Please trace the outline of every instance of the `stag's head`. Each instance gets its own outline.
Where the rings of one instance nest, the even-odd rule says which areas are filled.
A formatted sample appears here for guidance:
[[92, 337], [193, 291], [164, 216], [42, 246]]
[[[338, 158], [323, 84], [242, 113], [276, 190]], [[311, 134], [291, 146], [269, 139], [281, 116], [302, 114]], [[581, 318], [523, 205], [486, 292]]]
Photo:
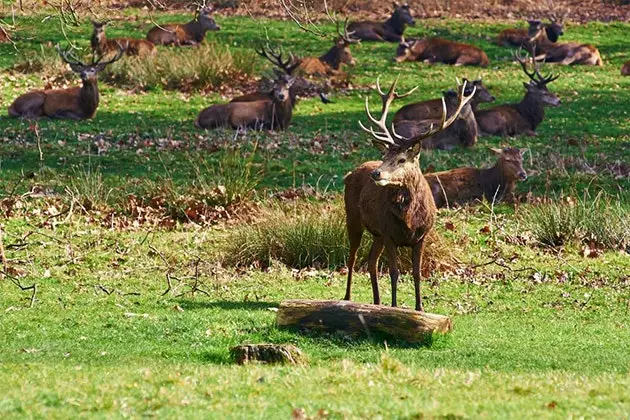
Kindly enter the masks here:
[[412, 15], [411, 10], [409, 4], [405, 3], [401, 5], [395, 2], [393, 4], [394, 11], [392, 16], [398, 21], [410, 26], [415, 26], [415, 21]]
[[282, 102], [290, 100], [290, 90], [296, 80], [295, 77], [288, 75], [279, 70], [274, 69], [276, 76], [273, 87], [273, 95], [274, 101], [278, 102]]
[[67, 63], [74, 72], [80, 75], [83, 82], [92, 82], [96, 81], [97, 73], [105, 69], [106, 66], [120, 59], [124, 53], [125, 50], [122, 45], [118, 44], [118, 51], [110, 60], [104, 61], [102, 56], [97, 57], [93, 54], [91, 63], [87, 64], [84, 63], [77, 58], [72, 51], [71, 47], [70, 47], [62, 51], [59, 45], [56, 46], [57, 50], [63, 61]]
[[[558, 96], [549, 90], [547, 85], [558, 78], [560, 76], [551, 74], [544, 76], [540, 73], [540, 63], [536, 61], [534, 51], [536, 46], [532, 45], [530, 54], [531, 58], [523, 57], [520, 50], [514, 54], [515, 59], [519, 62], [525, 74], [529, 77], [530, 81], [525, 83], [524, 86], [529, 94], [539, 97], [543, 104], [556, 107], [560, 105], [561, 101]], [[528, 63], [532, 62], [532, 70], [528, 70]]]
[[350, 49], [350, 45], [360, 43], [360, 39], [353, 38], [354, 31], [348, 31], [348, 19], [346, 19], [343, 25], [343, 29], [342, 29], [339, 21], [336, 21], [336, 27], [338, 36], [336, 40], [336, 46], [340, 53], [340, 62], [347, 65], [352, 66], [356, 65], [356, 62], [351, 53]]
[[470, 80], [464, 77], [463, 81], [466, 83], [467, 89], [465, 93], [468, 96], [474, 87], [475, 91], [473, 101], [477, 103], [481, 103], [494, 102], [496, 98], [490, 93], [488, 89], [484, 84], [482, 79]]
[[523, 181], [527, 180], [527, 174], [523, 167], [523, 156], [528, 149], [520, 149], [516, 147], [507, 147], [502, 149], [496, 148], [490, 148], [498, 157], [498, 165], [506, 178], [510, 180], [519, 180]]
[[551, 42], [557, 42], [560, 36], [563, 35], [563, 24], [557, 21], [552, 21], [552, 23], [548, 25], [546, 25], [545, 29], [547, 37]]
[[417, 54], [422, 52], [421, 50], [425, 49], [426, 40], [411, 39], [407, 39], [403, 36], [400, 41], [397, 48], [396, 53], [394, 60], [396, 62], [403, 62], [408, 60], [413, 54]]
[[373, 117], [369, 109], [369, 102], [367, 96], [365, 107], [367, 116], [371, 123], [371, 127], [367, 128], [363, 123], [359, 122], [362, 129], [370, 134], [374, 143], [384, 154], [381, 165], [371, 173], [371, 177], [378, 186], [397, 186], [402, 185], [409, 174], [419, 171], [418, 161], [423, 140], [447, 128], [458, 118], [460, 113], [473, 97], [475, 88], [469, 96], [465, 95], [466, 82], [458, 87], [458, 107], [448, 119], [446, 101], [442, 100], [443, 109], [442, 116], [439, 126], [435, 127], [432, 124], [426, 132], [411, 138], [405, 138], [396, 133], [393, 124], [390, 129], [387, 125], [387, 115], [392, 102], [396, 99], [403, 98], [415, 91], [417, 87], [404, 94], [398, 94], [395, 89], [398, 79], [397, 77], [386, 94], [382, 91], [379, 79], [377, 79], [377, 88], [382, 100], [382, 111], [380, 119]]
[[202, 27], [207, 31], [216, 31], [220, 30], [220, 26], [216, 22], [212, 16], [213, 8], [209, 6], [205, 6], [199, 10], [198, 20]]

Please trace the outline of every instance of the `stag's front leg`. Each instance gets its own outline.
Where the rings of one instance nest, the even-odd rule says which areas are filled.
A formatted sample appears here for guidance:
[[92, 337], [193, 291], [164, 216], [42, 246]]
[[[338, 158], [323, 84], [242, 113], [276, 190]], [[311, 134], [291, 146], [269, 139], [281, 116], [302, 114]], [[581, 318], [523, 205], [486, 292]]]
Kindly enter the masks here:
[[421, 294], [420, 283], [421, 279], [422, 257], [424, 251], [424, 247], [425, 237], [420, 242], [415, 245], [412, 250], [412, 256], [413, 274], [415, 293], [415, 308], [417, 311], [424, 312]]
[[378, 260], [382, 252], [383, 248], [383, 237], [374, 237], [373, 243], [370, 251], [368, 265], [368, 269], [370, 276], [372, 286], [373, 294], [373, 300], [375, 305], [379, 305], [381, 304], [379, 292], [377, 271], [378, 265]]
[[388, 241], [386, 245], [386, 249], [388, 261], [390, 278], [391, 282], [392, 298], [392, 307], [397, 307], [397, 284], [399, 277], [399, 273], [397, 257], [397, 247], [392, 243]]

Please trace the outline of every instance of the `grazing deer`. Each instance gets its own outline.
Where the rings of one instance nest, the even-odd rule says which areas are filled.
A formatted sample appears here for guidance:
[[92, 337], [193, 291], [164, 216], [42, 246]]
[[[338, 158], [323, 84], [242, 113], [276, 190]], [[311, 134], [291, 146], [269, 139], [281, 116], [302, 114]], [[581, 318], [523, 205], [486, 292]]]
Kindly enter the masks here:
[[123, 47], [126, 55], [135, 56], [146, 56], [153, 55], [157, 52], [155, 46], [152, 42], [145, 40], [140, 40], [128, 38], [123, 38], [107, 39], [105, 32], [105, 27], [110, 21], [99, 22], [92, 20], [93, 32], [91, 39], [91, 48], [98, 56], [105, 56], [111, 53], [116, 53], [118, 50], [118, 45]]
[[352, 44], [359, 43], [359, 39], [352, 38], [353, 32], [348, 32], [348, 23], [346, 19], [342, 32], [340, 28], [339, 21], [337, 21], [337, 30], [338, 36], [335, 41], [335, 45], [328, 50], [325, 54], [319, 57], [303, 57], [298, 69], [300, 73], [305, 75], [322, 76], [337, 74], [340, 70], [342, 64], [352, 66], [356, 63], [351, 53], [349, 46]]
[[630, 75], [630, 61], [628, 61], [622, 66], [621, 73], [621, 74], [626, 76]]
[[211, 16], [212, 11], [211, 7], [206, 6], [200, 9], [198, 17], [185, 24], [169, 24], [161, 26], [154, 26], [148, 33], [146, 39], [156, 45], [194, 46], [198, 46], [205, 38], [207, 31], [219, 31], [220, 27]]
[[[395, 113], [393, 121], [395, 125], [404, 120], [419, 121], [440, 119], [442, 111], [442, 99], [433, 99], [431, 100], [417, 102], [405, 105]], [[474, 95], [472, 99], [469, 103], [473, 112], [476, 112], [480, 103], [495, 102], [495, 97], [491, 94], [481, 79], [469, 81], [468, 79], [464, 78], [467, 88], [466, 96], [474, 89]], [[454, 108], [448, 108], [450, 113]], [[447, 108], [451, 103], [447, 101]]]
[[514, 136], [520, 134], [525, 134], [531, 136], [536, 136], [536, 129], [545, 118], [544, 106], [559, 106], [561, 102], [557, 95], [549, 91], [547, 85], [559, 77], [551, 75], [543, 76], [540, 73], [539, 63], [533, 60], [533, 71], [528, 71], [526, 59], [522, 57], [520, 51], [514, 55], [524, 72], [530, 79], [530, 83], [524, 83], [526, 94], [521, 102], [514, 104], [506, 104], [479, 111], [475, 115], [481, 134], [504, 136]]
[[518, 180], [525, 181], [528, 175], [523, 168], [523, 155], [527, 150], [514, 147], [507, 147], [503, 149], [490, 148], [498, 157], [496, 164], [492, 168], [482, 169], [468, 167], [458, 168], [441, 172], [425, 174], [425, 178], [430, 186], [436, 207], [441, 208], [456, 205], [460, 205], [484, 198], [489, 201], [512, 200], [515, 185]]
[[9, 116], [33, 119], [42, 117], [76, 119], [76, 120], [93, 118], [99, 103], [99, 92], [97, 82], [97, 73], [103, 70], [108, 65], [118, 60], [125, 53], [121, 45], [116, 55], [110, 60], [103, 62], [102, 57], [98, 59], [94, 58], [90, 64], [85, 64], [78, 60], [69, 50], [63, 51], [57, 46], [58, 51], [63, 61], [69, 64], [72, 71], [79, 74], [82, 80], [82, 86], [64, 89], [35, 90], [20, 96], [12, 103], [8, 110]]
[[399, 44], [396, 54], [395, 62], [412, 61], [423, 61], [429, 63], [435, 63], [439, 62], [456, 66], [467, 65], [478, 65], [486, 68], [489, 64], [489, 60], [485, 52], [479, 48], [468, 44], [460, 43], [440, 38], [433, 38], [417, 39], [406, 41], [403, 38]]
[[563, 35], [563, 25], [554, 18], [551, 18], [551, 23], [544, 23], [540, 20], [528, 20], [529, 29], [507, 29], [501, 32], [498, 37], [497, 44], [510, 47], [522, 47], [529, 48], [530, 44], [536, 46], [536, 54], [540, 54], [551, 44], [556, 43], [561, 35]]
[[473, 96], [464, 96], [465, 85], [459, 91], [459, 106], [450, 118], [446, 119], [446, 104], [443, 104], [443, 114], [439, 126], [411, 139], [405, 139], [387, 127], [387, 114], [393, 100], [407, 96], [416, 89], [401, 95], [395, 91], [397, 78], [392, 84], [388, 92], [384, 94], [377, 78], [377, 88], [382, 100], [382, 114], [378, 120], [372, 116], [366, 97], [366, 113], [369, 119], [378, 129], [367, 128], [360, 122], [361, 127], [371, 135], [375, 144], [384, 151], [383, 161], [365, 162], [344, 178], [345, 190], [344, 197], [347, 228], [350, 241], [347, 284], [344, 300], [350, 300], [353, 271], [364, 228], [368, 230], [374, 238], [370, 252], [368, 266], [375, 305], [381, 303], [378, 286], [377, 271], [378, 260], [384, 248], [387, 252], [392, 289], [392, 306], [397, 306], [397, 284], [399, 273], [397, 262], [397, 248], [403, 246], [412, 248], [413, 273], [415, 292], [415, 310], [423, 311], [420, 288], [422, 256], [426, 237], [433, 227], [436, 211], [430, 188], [419, 167], [420, 144], [425, 139], [447, 128], [457, 117], [459, 112]]
[[275, 69], [276, 75], [271, 98], [248, 102], [232, 102], [225, 104], [215, 104], [201, 111], [195, 123], [196, 127], [204, 129], [224, 128], [243, 129], [258, 129], [285, 130], [291, 122], [294, 100], [291, 96], [290, 90], [294, 82], [295, 78]]
[[400, 42], [407, 25], [414, 27], [415, 23], [408, 4], [400, 5], [393, 3], [394, 11], [389, 19], [384, 22], [365, 21], [353, 22], [348, 26], [348, 30], [354, 32], [354, 37], [366, 41], [377, 41]]
[[[442, 131], [430, 137], [423, 140], [421, 144], [423, 149], [436, 149], [449, 150], [459, 145], [466, 147], [472, 147], [477, 143], [478, 137], [478, 126], [469, 101], [461, 110], [457, 119], [448, 127]], [[408, 138], [412, 138], [428, 131], [429, 127], [439, 122], [435, 119], [428, 119], [423, 121], [411, 120], [402, 120], [398, 122], [394, 122], [394, 126], [397, 133], [403, 137]], [[444, 98], [447, 108], [453, 110], [458, 106], [458, 95], [454, 90], [450, 90], [444, 93]], [[468, 90], [469, 95], [473, 95], [474, 91], [474, 87]]]

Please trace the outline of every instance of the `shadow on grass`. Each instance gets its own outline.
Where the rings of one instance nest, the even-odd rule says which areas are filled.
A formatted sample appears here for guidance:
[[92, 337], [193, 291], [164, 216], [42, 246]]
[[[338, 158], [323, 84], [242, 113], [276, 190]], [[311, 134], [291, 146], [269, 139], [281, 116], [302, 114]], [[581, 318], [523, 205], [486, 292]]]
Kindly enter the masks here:
[[251, 310], [266, 311], [270, 308], [276, 308], [279, 306], [279, 302], [274, 302], [258, 301], [254, 302], [234, 301], [199, 301], [189, 300], [180, 300], [179, 305], [186, 310], [202, 310], [209, 309], [232, 310]]

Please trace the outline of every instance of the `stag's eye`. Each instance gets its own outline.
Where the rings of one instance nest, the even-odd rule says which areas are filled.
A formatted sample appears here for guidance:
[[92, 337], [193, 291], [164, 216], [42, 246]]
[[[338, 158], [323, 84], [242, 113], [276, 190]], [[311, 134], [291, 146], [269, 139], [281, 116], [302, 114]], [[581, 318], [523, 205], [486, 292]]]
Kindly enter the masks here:
[[404, 164], [406, 161], [404, 158], [403, 159], [399, 159], [398, 164]]

